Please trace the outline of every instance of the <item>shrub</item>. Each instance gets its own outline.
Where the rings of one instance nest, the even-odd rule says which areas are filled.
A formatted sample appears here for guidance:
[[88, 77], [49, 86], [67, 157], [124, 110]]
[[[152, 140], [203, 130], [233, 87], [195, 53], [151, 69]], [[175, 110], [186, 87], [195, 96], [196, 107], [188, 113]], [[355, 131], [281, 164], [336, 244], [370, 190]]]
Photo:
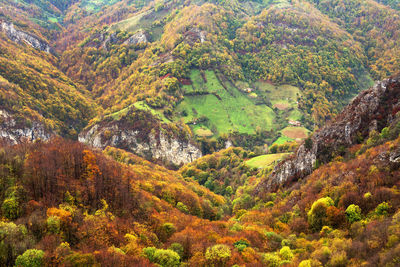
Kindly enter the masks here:
[[279, 253], [281, 258], [285, 260], [286, 260], [290, 261], [293, 257], [293, 254], [290, 248], [291, 247], [285, 246], [283, 247], [282, 247]]
[[229, 247], [223, 244], [219, 244], [208, 248], [207, 249], [205, 256], [208, 261], [212, 264], [220, 266], [222, 266], [230, 259], [231, 255], [231, 251]]
[[322, 226], [326, 225], [328, 224], [327, 217], [327, 208], [334, 205], [334, 204], [333, 200], [329, 197], [324, 197], [326, 198], [321, 198], [317, 200], [313, 203], [311, 208], [309, 212], [308, 213], [308, 221], [313, 230], [318, 231], [322, 228]]
[[176, 206], [178, 210], [180, 210], [182, 212], [187, 214], [188, 212], [189, 214], [189, 210], [188, 207], [181, 202], [178, 202]]
[[312, 258], [317, 260], [323, 264], [325, 264], [330, 260], [332, 252], [330, 248], [325, 246], [322, 247], [314, 251], [311, 255]]
[[280, 257], [273, 253], [267, 253], [265, 254], [264, 255], [263, 260], [266, 265], [270, 267], [276, 267], [280, 266]]
[[236, 241], [234, 244], [235, 248], [237, 248], [239, 252], [242, 252], [245, 248], [249, 247], [249, 242], [246, 240], [241, 239], [241, 240]]
[[177, 252], [174, 251], [169, 249], [163, 250], [165, 249], [157, 249], [154, 254], [153, 257], [153, 261], [161, 266], [166, 267], [172, 267], [179, 266], [180, 264], [180, 257]]
[[357, 205], [352, 204], [350, 205], [349, 205], [345, 212], [346, 214], [346, 216], [349, 222], [351, 223], [362, 220], [361, 219], [361, 210], [359, 206]]
[[175, 233], [176, 229], [175, 225], [172, 223], [164, 223], [161, 227], [159, 234], [159, 239], [165, 241]]
[[182, 258], [184, 253], [184, 249], [182, 245], [179, 243], [172, 243], [169, 248], [169, 249], [174, 251]]
[[310, 260], [304, 260], [301, 262], [300, 263], [298, 267], [318, 267], [322, 266], [322, 264], [316, 260], [312, 260], [308, 259]]
[[338, 252], [332, 255], [331, 260], [330, 260], [328, 265], [334, 267], [343, 267], [347, 266], [347, 261], [348, 263], [346, 252], [342, 251], [340, 252]]
[[96, 265], [96, 261], [94, 255], [89, 253], [85, 254], [83, 254], [76, 252], [78, 253], [74, 253], [66, 257], [65, 261], [68, 263], [67, 266], [94, 266]]
[[60, 233], [60, 219], [54, 216], [49, 216], [47, 220], [47, 228], [50, 233], [52, 233], [56, 234]]
[[152, 262], [154, 262], [154, 255], [157, 249], [154, 247], [145, 247], [147, 248], [143, 248], [142, 252], [143, 256], [144, 256], [150, 260]]
[[4, 200], [1, 208], [2, 208], [3, 215], [7, 218], [11, 220], [13, 220], [19, 217], [21, 213], [21, 212], [18, 201], [16, 198], [17, 197], [11, 196], [13, 197], [7, 198]]
[[18, 256], [16, 260], [15, 265], [19, 267], [39, 267], [43, 265], [44, 252], [41, 250], [31, 249], [27, 249], [22, 255]]
[[380, 216], [387, 216], [391, 207], [391, 205], [390, 204], [386, 202], [383, 202], [377, 206], [375, 210], [375, 213]]

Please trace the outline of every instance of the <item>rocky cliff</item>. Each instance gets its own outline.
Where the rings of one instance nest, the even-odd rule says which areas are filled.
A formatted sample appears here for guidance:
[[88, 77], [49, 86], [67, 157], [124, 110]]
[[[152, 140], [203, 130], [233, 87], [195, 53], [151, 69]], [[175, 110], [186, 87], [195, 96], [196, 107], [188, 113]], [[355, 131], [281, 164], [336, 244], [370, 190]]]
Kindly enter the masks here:
[[50, 53], [51, 49], [49, 45], [44, 41], [32, 34], [24, 32], [15, 28], [14, 24], [10, 22], [2, 21], [0, 19], [0, 31], [4, 32], [9, 39], [17, 43], [22, 44], [26, 44], [36, 49]]
[[259, 183], [256, 189], [256, 193], [267, 191], [276, 190], [280, 185], [303, 178], [312, 172], [316, 164], [327, 163], [335, 156], [339, 155], [342, 150], [354, 144], [367, 137], [372, 130], [380, 131], [386, 126], [390, 124], [393, 119], [395, 114], [400, 110], [400, 75], [378, 82], [371, 88], [362, 92], [331, 122], [317, 132], [300, 146], [294, 155], [277, 165], [271, 175]]
[[0, 110], [0, 139], [5, 140], [14, 144], [19, 143], [25, 141], [33, 141], [37, 139], [47, 140], [52, 136], [51, 132], [47, 131], [45, 127], [41, 124], [37, 122], [32, 122], [28, 124], [19, 122], [8, 112], [4, 110]]
[[134, 34], [127, 39], [124, 43], [125, 44], [131, 45], [135, 45], [143, 43], [148, 43], [148, 38], [146, 36], [145, 32], [142, 30], [140, 30]]
[[103, 149], [108, 146], [112, 146], [126, 150], [151, 160], [158, 160], [170, 165], [178, 166], [184, 164], [189, 163], [202, 156], [201, 151], [193, 144], [189, 140], [182, 131], [176, 128], [172, 129], [165, 124], [161, 124], [152, 118], [149, 114], [145, 115], [140, 111], [136, 111], [118, 120], [105, 120], [90, 127], [82, 132], [79, 136], [79, 141], [95, 147]]

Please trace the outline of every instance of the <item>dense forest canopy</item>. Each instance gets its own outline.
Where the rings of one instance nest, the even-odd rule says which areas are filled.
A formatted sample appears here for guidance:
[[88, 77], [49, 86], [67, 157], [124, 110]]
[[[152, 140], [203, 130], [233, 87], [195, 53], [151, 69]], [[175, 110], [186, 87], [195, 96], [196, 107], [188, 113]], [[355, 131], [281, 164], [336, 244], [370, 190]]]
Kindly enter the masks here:
[[[46, 0], [2, 0], [0, 8], [0, 266], [265, 266], [398, 266], [400, 261], [400, 119], [399, 115], [400, 65], [400, 3], [394, 0], [257, 0], [253, 1], [229, 0]], [[291, 162], [296, 162], [298, 171], [289, 176]], [[376, 80], [385, 80], [368, 90]], [[339, 113], [349, 103], [347, 114]], [[331, 140], [333, 136], [344, 136], [342, 140]], [[279, 181], [270, 187], [272, 176]]]

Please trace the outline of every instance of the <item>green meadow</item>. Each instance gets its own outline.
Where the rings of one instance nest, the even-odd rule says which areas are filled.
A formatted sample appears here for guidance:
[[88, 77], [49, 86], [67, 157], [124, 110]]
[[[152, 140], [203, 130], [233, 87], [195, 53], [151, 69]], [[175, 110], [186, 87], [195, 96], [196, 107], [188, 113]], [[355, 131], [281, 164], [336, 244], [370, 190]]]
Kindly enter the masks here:
[[246, 161], [246, 165], [253, 168], [265, 168], [273, 165], [278, 161], [291, 154], [292, 153], [278, 153], [276, 154], [270, 154], [258, 156]]
[[[254, 100], [228, 82], [224, 83], [225, 87], [222, 85], [215, 72], [210, 70], [204, 72], [205, 80], [203, 79], [199, 70], [193, 70], [190, 76], [193, 85], [184, 86], [185, 93], [190, 95], [186, 95], [183, 101], [176, 107], [176, 114], [185, 114], [184, 121], [194, 126], [199, 125], [203, 126], [207, 129], [211, 130], [214, 135], [218, 135], [224, 133], [228, 133], [231, 131], [237, 131], [241, 133], [255, 133], [256, 129], [274, 129], [274, 123], [275, 113], [271, 108], [265, 105], [256, 105]], [[194, 93], [203, 93], [198, 95], [192, 95]]]

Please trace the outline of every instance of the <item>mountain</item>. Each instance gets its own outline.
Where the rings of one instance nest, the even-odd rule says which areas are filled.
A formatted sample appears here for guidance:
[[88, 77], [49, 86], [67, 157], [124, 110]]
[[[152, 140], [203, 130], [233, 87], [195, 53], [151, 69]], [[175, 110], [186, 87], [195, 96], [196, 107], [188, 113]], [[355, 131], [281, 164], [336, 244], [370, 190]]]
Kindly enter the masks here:
[[[390, 3], [342, 1], [336, 7], [334, 2], [292, 1], [227, 1], [223, 2], [191, 1], [142, 2], [138, 1], [51, 1], [47, 4], [39, 1], [3, 2], [1, 10], [3, 25], [12, 25], [16, 32], [30, 36], [54, 54], [55, 59], [44, 59], [67, 76], [91, 106], [85, 113], [86, 118], [77, 116], [79, 126], [58, 130], [63, 125], [50, 127], [54, 133], [75, 138], [87, 126], [85, 133], [95, 127], [98, 134], [104, 131], [101, 126], [109, 123], [106, 121], [132, 109], [149, 110], [160, 123], [182, 128], [182, 122], [189, 126], [193, 134], [190, 141], [204, 154], [224, 148], [224, 143], [234, 143], [249, 149], [301, 139], [333, 117], [356, 93], [372, 84], [372, 79], [382, 79], [394, 73], [397, 67], [398, 10]], [[248, 144], [237, 136], [248, 136], [257, 140]], [[13, 37], [4, 30], [7, 38], [20, 43], [27, 40]], [[54, 111], [46, 111], [46, 118], [57, 116]], [[127, 149], [135, 153], [134, 143]], [[300, 124], [299, 130], [291, 127]], [[113, 140], [103, 140], [109, 144]]]
[[[124, 150], [108, 147], [102, 151], [93, 150], [81, 143], [61, 138], [18, 144], [2, 142], [0, 151], [1, 199], [1, 214], [4, 219], [0, 224], [2, 240], [0, 258], [2, 265], [26, 265], [33, 260], [36, 265], [91, 266], [149, 266], [154, 263], [163, 266], [180, 266], [186, 264], [195, 266], [234, 265], [344, 266], [377, 265], [394, 266], [399, 254], [400, 243], [398, 238], [400, 201], [398, 189], [399, 184], [400, 124], [398, 116], [398, 103], [399, 77], [395, 76], [378, 83], [355, 98], [336, 119], [307, 139], [294, 155], [282, 160], [274, 169], [274, 160], [255, 157], [254, 153], [238, 148], [230, 148], [199, 159], [176, 172], [147, 161]], [[315, 152], [315, 164], [312, 169], [298, 172], [284, 180], [278, 181], [286, 173], [284, 167], [302, 159], [302, 153], [307, 149]], [[257, 168], [261, 160], [266, 167]], [[322, 149], [330, 145], [329, 153]]]
[[400, 76], [393, 77], [376, 83], [372, 88], [361, 93], [331, 122], [316, 132], [302, 144], [291, 158], [281, 162], [276, 168], [273, 173], [265, 182], [265, 184], [260, 184], [259, 191], [264, 191], [266, 187], [269, 191], [278, 185], [302, 178], [310, 174], [316, 166], [332, 161], [334, 158], [343, 156], [348, 148], [356, 144], [360, 143], [367, 138], [374, 132], [382, 132], [383, 129], [397, 124], [396, 115], [400, 107], [400, 103], [397, 96], [400, 94]]
[[400, 145], [399, 6], [396, 1], [380, 0], [254, 0], [184, 0], [95, 0], [2, 0], [0, 6], [0, 266], [9, 266], [359, 266], [398, 266], [400, 259]]

